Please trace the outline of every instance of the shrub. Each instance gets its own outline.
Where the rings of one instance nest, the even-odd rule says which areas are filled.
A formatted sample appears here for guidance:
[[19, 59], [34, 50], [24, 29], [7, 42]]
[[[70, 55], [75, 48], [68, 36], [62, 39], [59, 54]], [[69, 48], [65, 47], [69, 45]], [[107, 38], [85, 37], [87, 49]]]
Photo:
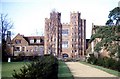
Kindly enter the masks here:
[[116, 71], [117, 69], [120, 73], [120, 58], [116, 63]]
[[51, 55], [46, 55], [48, 56], [44, 56], [38, 59], [34, 60], [31, 64], [27, 64], [27, 66], [23, 66], [20, 70], [20, 73], [17, 73], [14, 69], [14, 72], [13, 77], [17, 79], [28, 79], [26, 78], [33, 79], [57, 79], [58, 67], [58, 62], [56, 57], [55, 59], [55, 57]]
[[97, 60], [97, 58], [93, 55], [95, 54], [90, 54], [90, 57], [88, 59], [88, 63], [95, 64], [96, 64]]
[[115, 70], [120, 71], [120, 60], [118, 60], [118, 61], [112, 58], [104, 57], [100, 57], [96, 58], [93, 54], [91, 54], [88, 60], [88, 63], [97, 65], [101, 66]]
[[102, 66], [104, 65], [104, 61], [102, 57], [99, 57], [97, 61], [97, 65]]
[[100, 66], [105, 66], [103, 67], [109, 68], [110, 66], [109, 67], [110, 63], [110, 58], [104, 57], [103, 60], [103, 64]]
[[115, 65], [115, 60], [111, 58], [108, 58], [108, 68], [113, 69], [114, 69]]
[[116, 68], [118, 61], [114, 60], [116, 59], [104, 57], [103, 60], [104, 58], [104, 64], [103, 65], [104, 67], [116, 70]]

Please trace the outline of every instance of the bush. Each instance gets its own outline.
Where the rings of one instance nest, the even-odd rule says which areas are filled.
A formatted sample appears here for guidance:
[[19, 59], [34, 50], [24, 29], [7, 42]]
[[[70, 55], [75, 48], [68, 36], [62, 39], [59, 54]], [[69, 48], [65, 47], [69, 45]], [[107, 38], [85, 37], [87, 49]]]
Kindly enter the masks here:
[[120, 73], [120, 58], [116, 63], [116, 71], [117, 69]]
[[91, 54], [88, 60], [88, 63], [97, 65], [105, 67], [111, 69], [115, 70], [120, 71], [120, 60], [118, 60], [118, 61], [112, 58], [104, 57], [100, 57], [96, 58], [93, 54]]
[[33, 61], [38, 59], [42, 57], [43, 56], [13, 56], [12, 58], [11, 56], [11, 61], [14, 62], [18, 62], [29, 61]]
[[114, 69], [116, 60], [115, 60], [111, 58], [109, 58], [108, 61], [108, 68], [113, 69]]
[[58, 62], [56, 57], [55, 59], [55, 57], [51, 55], [46, 55], [48, 56], [44, 56], [38, 59], [34, 60], [31, 64], [27, 64], [27, 66], [23, 66], [20, 70], [20, 73], [17, 73], [14, 69], [14, 72], [13, 77], [17, 79], [28, 79], [26, 78], [33, 79], [57, 79], [58, 67]]
[[88, 63], [92, 64], [96, 64], [97, 62], [97, 58], [93, 55], [95, 54], [90, 54], [90, 57], [88, 59]]
[[101, 57], [100, 56], [97, 60], [97, 65], [102, 66], [104, 65], [104, 59]]

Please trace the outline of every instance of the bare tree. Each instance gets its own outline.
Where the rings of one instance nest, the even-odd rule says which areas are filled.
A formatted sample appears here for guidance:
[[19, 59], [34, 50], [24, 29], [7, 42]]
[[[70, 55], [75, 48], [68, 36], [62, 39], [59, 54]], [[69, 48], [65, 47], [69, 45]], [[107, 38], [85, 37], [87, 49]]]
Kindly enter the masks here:
[[1, 38], [5, 40], [5, 36], [7, 35], [7, 31], [8, 31], [13, 27], [13, 23], [10, 23], [12, 22], [7, 19], [7, 13], [6, 15], [2, 14], [0, 16], [1, 16], [0, 19], [0, 25], [1, 29], [0, 27], [0, 33], [2, 37]]
[[[12, 30], [13, 24], [14, 23], [10, 23], [12, 22], [7, 19], [7, 15], [1, 14], [0, 15], [0, 32], [1, 40], [2, 46], [1, 44], [2, 48], [2, 57], [3, 61], [5, 61], [9, 55], [8, 51], [9, 53], [8, 48], [8, 47], [6, 39], [6, 35], [7, 37], [8, 35], [7, 31], [8, 33], [11, 28]], [[5, 58], [5, 59], [4, 60], [4, 58]]]

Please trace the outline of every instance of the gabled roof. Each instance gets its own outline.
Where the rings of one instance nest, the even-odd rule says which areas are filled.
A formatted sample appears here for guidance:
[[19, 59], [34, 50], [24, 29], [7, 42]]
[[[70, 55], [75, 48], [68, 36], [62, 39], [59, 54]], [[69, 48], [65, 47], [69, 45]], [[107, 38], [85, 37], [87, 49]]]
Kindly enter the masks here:
[[[27, 41], [29, 45], [44, 45], [44, 36], [27, 36], [21, 35], [18, 33], [12, 40], [12, 41], [16, 39], [17, 36], [20, 36]], [[42, 42], [38, 43], [30, 43], [30, 40], [40, 40], [41, 41], [42, 39]]]
[[[21, 37], [19, 38], [24, 39], [22, 34], [21, 36], [19, 32], [12, 40], [12, 43], [14, 43], [14, 41], [18, 38], [16, 37]], [[25, 41], [27, 42], [26, 39]]]
[[[31, 45], [40, 45], [44, 44], [44, 36], [24, 36], [23, 38]], [[38, 43], [30, 43], [30, 40], [36, 40], [34, 39], [38, 40], [42, 40], [42, 42]]]

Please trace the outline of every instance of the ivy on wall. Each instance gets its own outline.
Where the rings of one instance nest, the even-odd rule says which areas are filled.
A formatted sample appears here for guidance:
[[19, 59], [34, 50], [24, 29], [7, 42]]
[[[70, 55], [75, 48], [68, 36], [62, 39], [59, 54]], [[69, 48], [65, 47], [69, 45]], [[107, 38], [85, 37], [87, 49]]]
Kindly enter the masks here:
[[102, 48], [106, 49], [106, 50], [111, 52], [111, 55], [109, 56], [114, 56], [116, 52], [117, 54], [119, 47], [120, 47], [118, 43], [120, 42], [120, 26], [97, 26], [97, 28], [95, 27], [96, 28], [92, 28], [96, 30], [96, 33], [92, 35], [90, 41], [88, 42], [96, 41], [94, 40], [98, 38], [102, 41], [100, 41], [94, 46], [96, 47], [94, 47], [96, 52], [99, 52]]

